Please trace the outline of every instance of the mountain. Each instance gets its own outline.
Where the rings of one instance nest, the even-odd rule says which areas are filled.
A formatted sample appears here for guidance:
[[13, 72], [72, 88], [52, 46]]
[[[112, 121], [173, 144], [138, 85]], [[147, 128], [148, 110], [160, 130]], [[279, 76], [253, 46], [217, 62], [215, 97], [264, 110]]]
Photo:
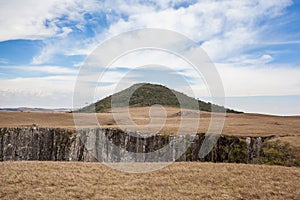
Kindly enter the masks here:
[[220, 106], [199, 100], [197, 100], [182, 93], [168, 88], [162, 85], [146, 83], [138, 83], [124, 90], [109, 96], [85, 107], [81, 108], [78, 112], [105, 112], [111, 108], [111, 104], [112, 100], [115, 107], [121, 107], [128, 106], [126, 102], [129, 98], [129, 106], [133, 107], [138, 107], [151, 106], [157, 104], [165, 106], [176, 107], [180, 107], [179, 99], [183, 108], [192, 109], [199, 109], [199, 107], [201, 111], [206, 111], [211, 112], [211, 107], [214, 107], [214, 111], [219, 112], [226, 110], [226, 112], [231, 113], [242, 113], [231, 109], [224, 108], [223, 106]]

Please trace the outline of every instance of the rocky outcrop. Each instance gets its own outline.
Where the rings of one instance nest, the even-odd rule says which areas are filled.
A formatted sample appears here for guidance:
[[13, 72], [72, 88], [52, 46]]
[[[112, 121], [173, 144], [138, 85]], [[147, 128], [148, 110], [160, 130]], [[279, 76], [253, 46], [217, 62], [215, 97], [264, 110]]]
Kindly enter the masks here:
[[264, 156], [261, 147], [267, 138], [253, 137], [220, 136], [215, 145], [211, 146], [208, 145], [208, 149], [203, 148], [204, 144], [209, 144], [209, 140], [214, 140], [214, 138], [206, 138], [205, 134], [187, 135], [179, 135], [175, 136], [171, 135], [142, 135], [132, 132], [126, 132], [116, 129], [83, 129], [75, 131], [55, 128], [45, 128], [32, 127], [28, 128], [0, 128], [0, 161], [32, 160], [71, 161], [89, 161], [112, 162], [154, 162], [185, 161], [235, 162], [240, 163], [260, 163], [260, 156]]

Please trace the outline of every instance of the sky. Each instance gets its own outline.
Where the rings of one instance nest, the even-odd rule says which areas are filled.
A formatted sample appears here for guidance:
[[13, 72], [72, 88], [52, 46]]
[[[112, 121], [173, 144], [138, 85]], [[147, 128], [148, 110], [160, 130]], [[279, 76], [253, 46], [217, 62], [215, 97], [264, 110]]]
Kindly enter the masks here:
[[[124, 32], [145, 28], [158, 28], [177, 32], [195, 41], [206, 53], [218, 71], [224, 87], [226, 106], [240, 111], [284, 115], [300, 115], [300, 1], [282, 0], [248, 0], [240, 1], [226, 0], [222, 1], [170, 0], [118, 0], [114, 1], [76, 0], [45, 0], [41, 1], [27, 0], [18, 1], [14, 0], [6, 1], [0, 0], [0, 107], [27, 107], [64, 108], [80, 107], [84, 105], [73, 105], [73, 95], [76, 78], [80, 69], [95, 49], [105, 41]], [[191, 67], [181, 60], [163, 52], [140, 51], [129, 54], [114, 62], [102, 81], [95, 90], [95, 99], [99, 99], [112, 93], [120, 80], [125, 78], [128, 84], [139, 82], [149, 82], [160, 83], [200, 99], [208, 100], [207, 91], [200, 77], [196, 77]], [[193, 93], [178, 83], [174, 73], [186, 78]], [[147, 69], [138, 67], [149, 64], [162, 65], [166, 67], [152, 69], [151, 74]]]

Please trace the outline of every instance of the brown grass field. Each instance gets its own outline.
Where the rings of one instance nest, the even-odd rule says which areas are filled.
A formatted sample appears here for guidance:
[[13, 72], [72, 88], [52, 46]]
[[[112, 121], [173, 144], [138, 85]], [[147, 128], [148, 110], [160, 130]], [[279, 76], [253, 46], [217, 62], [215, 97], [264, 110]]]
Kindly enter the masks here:
[[[29, 162], [0, 162], [0, 199], [299, 199], [300, 193], [300, 168], [276, 166], [217, 163], [202, 163], [196, 162], [174, 163], [163, 169], [148, 173], [138, 174], [130, 174], [114, 170], [102, 163], [62, 162]], [[300, 150], [300, 116], [287, 117], [255, 114], [226, 114], [224, 127], [222, 133], [226, 135], [253, 136], [260, 136], [277, 135], [279, 140], [289, 143]], [[75, 128], [73, 114], [69, 113], [10, 112], [0, 112], [0, 127], [22, 127], [36, 124], [40, 127], [55, 127], [71, 129]], [[154, 113], [150, 115], [155, 119], [150, 126], [149, 107], [142, 108], [131, 108], [130, 113], [134, 122], [140, 126], [136, 130], [147, 132], [161, 127], [160, 133], [176, 134], [181, 120], [178, 108], [166, 108], [167, 118], [163, 127], [159, 126], [160, 115]], [[200, 121], [194, 111], [190, 111], [186, 116], [188, 120], [183, 124], [184, 128], [181, 134], [190, 133], [193, 120], [199, 121], [198, 132], [206, 132], [210, 121], [211, 113], [201, 112]], [[96, 114], [98, 120], [102, 127], [118, 127], [111, 112]], [[98, 124], [89, 123], [89, 120], [94, 114], [79, 114], [78, 121], [87, 121], [86, 127], [94, 127]], [[128, 125], [126, 120], [120, 122], [125, 128], [135, 130], [136, 127]], [[144, 167], [149, 163], [138, 163]], [[121, 114], [125, 112], [121, 110], [115, 112]], [[132, 163], [127, 163], [127, 167], [131, 167]]]
[[[300, 116], [277, 116], [257, 114], [236, 114], [228, 113], [225, 117], [225, 121], [222, 134], [227, 135], [250, 136], [268, 136], [273, 135], [280, 136], [280, 139], [289, 143], [294, 146], [300, 147]], [[167, 115], [166, 123], [161, 128], [160, 121], [161, 115], [154, 112], [152, 112], [152, 118], [155, 119], [150, 125], [149, 107], [137, 107], [135, 108], [130, 108], [130, 113], [133, 120], [138, 126], [129, 125], [126, 120], [120, 122], [123, 128], [148, 133], [148, 132], [153, 133], [153, 130], [160, 130], [159, 132], [163, 134], [187, 134], [193, 132], [194, 124], [199, 121], [198, 132], [207, 132], [211, 117], [211, 113], [205, 112], [200, 112], [200, 118], [198, 119], [199, 114], [195, 111], [187, 110], [188, 114], [184, 116], [186, 120], [181, 126], [183, 127], [179, 133], [177, 128], [180, 126], [181, 118], [177, 113], [181, 110], [178, 108], [164, 107]], [[33, 124], [37, 124], [41, 127], [55, 127], [73, 129], [75, 128], [74, 121], [72, 113], [52, 113], [30, 112], [0, 112], [0, 127], [15, 127], [30, 126]], [[107, 113], [97, 113], [96, 116], [102, 128], [111, 127], [115, 128], [118, 127], [113, 117], [112, 111]], [[97, 127], [99, 124], [90, 123], [90, 117], [94, 117], [95, 114], [82, 113], [77, 115], [78, 117], [78, 121], [86, 121], [86, 127]], [[121, 115], [124, 114], [124, 110], [118, 110], [114, 112]]]
[[[300, 136], [300, 116], [277, 116], [257, 114], [236, 114], [228, 113], [225, 117], [225, 121], [222, 134], [229, 135], [252, 136], [264, 136], [268, 135], [289, 136]], [[72, 129], [75, 128], [74, 121], [72, 113], [53, 113], [31, 112], [0, 112], [0, 127], [15, 127], [30, 126], [33, 124], [37, 124], [41, 127], [55, 127]], [[181, 110], [178, 108], [172, 108], [168, 107], [166, 109], [167, 116], [166, 122], [160, 131], [160, 133], [169, 133], [167, 134], [177, 133], [177, 131], [181, 121], [181, 117], [176, 114]], [[140, 126], [139, 130], [147, 129], [147, 125], [150, 121], [149, 111], [150, 107], [138, 107], [136, 108], [130, 108], [130, 113], [134, 122]], [[118, 127], [111, 112], [106, 113], [96, 113], [97, 117], [102, 127]], [[192, 122], [198, 121], [199, 112], [188, 110], [186, 110], [191, 112], [185, 115], [186, 119], [188, 119], [185, 124], [182, 124], [184, 128], [181, 134], [190, 133]], [[211, 119], [211, 113], [201, 111], [199, 123], [198, 132], [206, 132]], [[79, 118], [84, 120], [96, 114], [81, 113], [83, 114], [78, 114]], [[125, 120], [120, 122], [129, 129], [134, 127], [127, 124]], [[160, 116], [154, 114], [152, 117], [159, 120]], [[86, 124], [90, 127], [97, 126], [97, 124]], [[159, 123], [154, 123], [150, 126], [160, 126]], [[118, 114], [122, 115], [125, 112], [121, 109]]]
[[130, 174], [116, 171], [100, 163], [31, 162], [5, 162], [0, 164], [0, 199], [299, 199], [300, 193], [300, 168], [273, 166], [216, 163], [200, 163], [196, 162], [190, 163], [174, 163], [161, 170], [142, 174]]

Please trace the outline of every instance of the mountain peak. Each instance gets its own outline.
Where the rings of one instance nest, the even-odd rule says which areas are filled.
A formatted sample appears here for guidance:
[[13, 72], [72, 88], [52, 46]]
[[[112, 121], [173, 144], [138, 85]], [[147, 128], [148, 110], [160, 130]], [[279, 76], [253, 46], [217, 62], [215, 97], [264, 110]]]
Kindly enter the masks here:
[[240, 113], [240, 112], [229, 109], [224, 108], [223, 106], [219, 106], [190, 97], [180, 92], [170, 89], [164, 85], [148, 83], [136, 83], [128, 88], [105, 98], [83, 108], [78, 111], [81, 112], [105, 112], [111, 109], [112, 103], [114, 107], [123, 107], [127, 106], [134, 107], [140, 107], [151, 106], [157, 104], [164, 106], [174, 107], [178, 107], [197, 110], [212, 112], [212, 106], [216, 112], [227, 112]]

